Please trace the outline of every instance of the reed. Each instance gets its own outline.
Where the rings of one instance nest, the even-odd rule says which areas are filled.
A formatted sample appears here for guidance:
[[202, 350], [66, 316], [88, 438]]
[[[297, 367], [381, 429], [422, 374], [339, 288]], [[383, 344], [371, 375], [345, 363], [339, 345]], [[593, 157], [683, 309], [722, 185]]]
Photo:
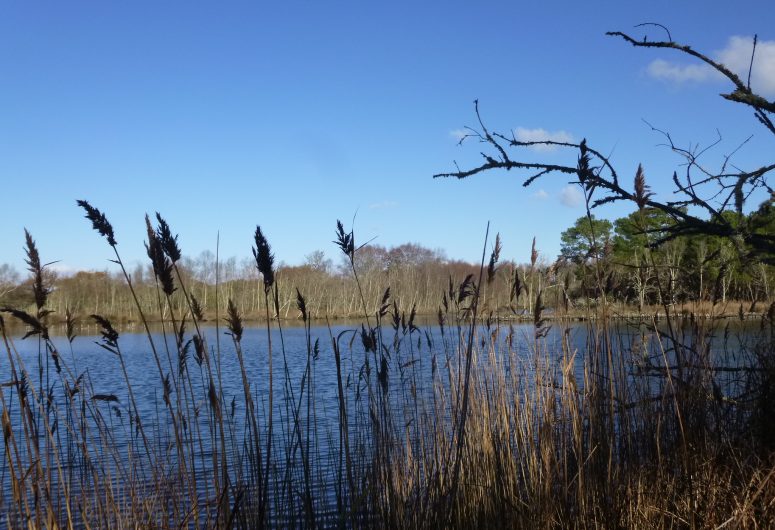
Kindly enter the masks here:
[[[742, 310], [733, 324], [720, 297], [683, 312], [664, 302], [661, 315], [620, 322], [610, 317], [616, 308], [604, 296], [581, 327], [559, 313], [548, 319], [547, 299], [568, 286], [553, 268], [540, 268], [534, 241], [530, 267], [518, 270], [499, 264], [503, 244], [497, 235], [487, 261], [487, 236], [479, 270], [448, 280], [437, 304], [436, 324], [420, 325], [415, 302], [403, 300], [389, 285], [363, 287], [354, 235], [337, 222], [335, 242], [349, 263], [360, 309], [359, 324], [336, 326], [301, 289], [292, 290], [304, 337], [299, 348], [290, 348], [280, 317], [283, 306], [274, 255], [262, 229], [255, 228], [253, 252], [266, 323], [264, 339], [258, 340], [234, 299], [226, 300], [224, 324], [230, 341], [216, 342], [182, 269], [178, 239], [162, 216], [146, 217], [147, 251], [156, 284], [154, 316], [140, 299], [118, 253], [115, 232], [104, 213], [79, 200], [93, 226], [110, 244], [146, 335], [149, 375], [132, 367], [131, 358], [145, 353], [121, 349], [124, 339], [109, 318], [93, 313], [101, 362], [121, 372], [108, 387], [77, 331], [78, 314], [65, 313], [68, 355], [62, 355], [48, 323], [50, 286], [34, 238], [24, 232], [34, 311], [4, 306], [1, 311], [28, 328], [24, 339], [11, 338], [5, 319], [0, 318], [5, 365], [0, 390], [4, 447], [0, 479], [0, 507], [9, 527], [46, 528], [212, 528], [325, 527], [354, 528], [583, 527], [624, 528], [768, 527], [775, 524], [775, 431], [772, 427], [775, 380], [775, 303], [754, 324]], [[499, 281], [505, 286], [510, 307], [529, 307], [530, 324], [499, 319], [494, 291]], [[19, 351], [18, 340], [39, 340], [35, 356]], [[634, 181], [638, 198], [649, 197], [643, 174]], [[593, 273], [599, 289], [606, 290], [607, 274], [602, 268]], [[275, 373], [273, 353], [279, 343], [283, 371]], [[582, 152], [579, 162], [579, 181], [590, 170]], [[317, 315], [329, 323], [323, 328], [312, 325]], [[154, 334], [149, 321], [158, 320], [162, 332]]]

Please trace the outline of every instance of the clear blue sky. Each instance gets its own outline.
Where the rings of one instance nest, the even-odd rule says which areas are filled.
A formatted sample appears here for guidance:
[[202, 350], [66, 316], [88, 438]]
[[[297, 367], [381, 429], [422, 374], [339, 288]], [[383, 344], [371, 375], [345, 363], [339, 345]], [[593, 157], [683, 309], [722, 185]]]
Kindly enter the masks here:
[[[432, 174], [477, 162], [479, 145], [458, 146], [454, 132], [475, 123], [472, 101], [478, 97], [487, 125], [501, 131], [538, 129], [588, 143], [609, 154], [628, 180], [642, 161], [650, 184], [664, 199], [677, 161], [641, 120], [671, 131], [678, 143], [711, 143], [718, 127], [725, 141], [717, 154], [727, 153], [753, 132], [754, 137], [735, 160], [747, 169], [772, 160], [773, 143], [747, 110], [717, 97], [728, 85], [690, 67], [691, 62], [674, 53], [635, 49], [603, 34], [608, 30], [633, 31], [634, 24], [653, 21], [669, 26], [675, 39], [712, 54], [736, 54], [733, 37], [759, 35], [765, 62], [775, 45], [775, 1], [629, 1], [599, 2], [285, 2], [7, 2], [0, 12], [0, 261], [23, 267], [23, 227], [37, 239], [44, 261], [60, 260], [62, 269], [104, 269], [111, 254], [74, 204], [84, 198], [107, 213], [115, 228], [120, 250], [128, 262], [143, 260], [144, 213], [158, 211], [170, 222], [188, 256], [214, 247], [220, 230], [222, 256], [249, 256], [256, 223], [265, 231], [278, 259], [295, 265], [317, 248], [338, 259], [331, 242], [337, 217], [349, 225], [356, 212], [356, 238], [388, 246], [410, 241], [445, 250], [450, 258], [478, 260], [487, 221], [504, 238], [504, 257], [526, 262], [534, 234], [541, 252], [552, 260], [559, 251], [559, 234], [584, 212], [564, 189], [568, 179], [552, 176], [525, 190], [517, 173], [494, 173], [461, 181], [431, 179]], [[772, 98], [775, 67], [766, 61], [756, 82]], [[560, 162], [568, 158], [552, 152], [527, 155]], [[599, 214], [616, 217], [624, 210], [608, 209]]]

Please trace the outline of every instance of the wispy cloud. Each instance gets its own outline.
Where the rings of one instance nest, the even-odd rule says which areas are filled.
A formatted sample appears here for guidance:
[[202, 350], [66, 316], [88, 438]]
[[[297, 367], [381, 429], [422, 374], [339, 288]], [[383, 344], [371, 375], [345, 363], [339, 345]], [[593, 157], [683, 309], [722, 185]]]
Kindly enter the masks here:
[[545, 200], [549, 198], [549, 194], [543, 189], [539, 189], [539, 190], [532, 194], [532, 197], [537, 199], [540, 200]]
[[74, 275], [81, 270], [77, 268], [67, 264], [63, 262], [56, 262], [48, 265], [47, 268], [48, 269], [55, 272], [58, 276], [63, 277], [69, 277]]
[[452, 137], [455, 141], [459, 142], [470, 132], [463, 129], [456, 129], [449, 132], [450, 137]]
[[[563, 130], [553, 131], [548, 131], [542, 128], [531, 129], [522, 127], [517, 127], [514, 131], [514, 136], [518, 141], [527, 142], [553, 141], [558, 142], [574, 142], [573, 135]], [[530, 147], [532, 149], [539, 152], [548, 152], [556, 150], [558, 146], [538, 144]]]
[[[681, 64], [661, 59], [651, 61], [646, 70], [647, 74], [655, 78], [675, 83], [717, 81], [723, 79], [722, 75], [707, 65], [703, 64]], [[751, 74], [751, 86], [753, 90], [767, 97], [775, 96], [775, 41], [771, 40], [758, 41]], [[740, 76], [742, 80], [747, 80], [753, 46], [753, 37], [734, 36], [729, 38], [726, 46], [713, 54], [713, 58]]]
[[584, 198], [578, 186], [569, 184], [562, 189], [559, 196], [560, 201], [565, 207], [574, 208], [580, 205]]
[[649, 76], [654, 78], [677, 83], [694, 82], [701, 82], [712, 79], [720, 79], [721, 75], [706, 64], [699, 64], [681, 65], [661, 59], [656, 59], [649, 64], [646, 70]]
[[367, 207], [374, 210], [395, 208], [399, 206], [399, 203], [395, 201], [387, 200], [371, 204]]

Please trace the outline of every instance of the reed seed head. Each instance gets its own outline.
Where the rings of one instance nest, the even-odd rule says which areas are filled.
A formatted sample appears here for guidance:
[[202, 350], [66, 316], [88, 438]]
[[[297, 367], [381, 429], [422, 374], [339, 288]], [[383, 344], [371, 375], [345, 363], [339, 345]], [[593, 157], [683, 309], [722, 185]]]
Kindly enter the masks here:
[[460, 304], [473, 295], [475, 291], [475, 284], [473, 278], [473, 274], [468, 274], [464, 280], [460, 285], [458, 289], [458, 293], [457, 300], [458, 304]]
[[496, 236], [495, 243], [492, 250], [487, 270], [487, 283], [491, 284], [495, 278], [495, 275], [497, 270], [497, 266], [502, 248], [501, 240], [499, 233]]
[[36, 244], [28, 230], [24, 228], [25, 238], [25, 252], [27, 256], [25, 261], [32, 276], [32, 287], [35, 303], [38, 310], [39, 318], [41, 317], [41, 312], [46, 303], [47, 298], [51, 291], [45, 284], [43, 273], [44, 266], [41, 262]]
[[258, 225], [255, 232], [255, 246], [253, 249], [253, 253], [258, 271], [262, 275], [263, 279], [265, 293], [268, 293], [274, 283], [274, 256], [271, 252], [271, 248], [266, 238]]
[[15, 309], [10, 307], [3, 307], [0, 311], [9, 313], [14, 317], [21, 321], [28, 326], [28, 330], [22, 338], [23, 340], [33, 335], [40, 334], [45, 341], [49, 338], [48, 330], [47, 326], [34, 316], [24, 311]]
[[106, 345], [114, 350], [118, 348], [118, 342], [119, 335], [112, 325], [110, 320], [99, 315], [93, 314], [89, 316], [102, 328], [100, 332]]
[[71, 344], [76, 336], [75, 327], [77, 320], [72, 310], [68, 307], [65, 312], [66, 337]]
[[241, 318], [235, 305], [231, 299], [228, 300], [226, 321], [229, 332], [235, 341], [239, 343], [241, 340], [244, 330]]
[[583, 139], [579, 145], [580, 152], [577, 164], [577, 175], [580, 183], [585, 184], [592, 175], [592, 171], [590, 165], [590, 158], [586, 144], [586, 139]]
[[645, 174], [641, 164], [639, 164], [634, 180], [635, 200], [640, 211], [645, 207], [647, 202], [653, 194], [650, 189], [645, 180]]
[[204, 316], [203, 309], [200, 303], [196, 297], [192, 293], [191, 297], [191, 308], [194, 318], [198, 321], [204, 321]]
[[195, 350], [195, 360], [200, 367], [205, 358], [206, 354], [206, 350], [204, 340], [198, 335], [194, 335], [192, 338]]
[[301, 293], [298, 288], [296, 288], [297, 300], [297, 306], [302, 316], [302, 320], [306, 323], [307, 319], [307, 314], [306, 301]]
[[354, 234], [352, 230], [349, 233], [345, 232], [342, 222], [337, 219], [337, 228], [336, 235], [337, 239], [334, 242], [352, 263], [354, 259], [355, 246], [354, 241]]
[[165, 254], [161, 240], [157, 233], [153, 229], [148, 214], [145, 217], [148, 241], [145, 245], [146, 251], [148, 256], [151, 261], [155, 277], [161, 283], [163, 292], [170, 297], [176, 289], [174, 283], [172, 272], [172, 264], [169, 258]]
[[156, 216], [158, 223], [156, 234], [161, 243], [164, 252], [173, 264], [177, 262], [181, 259], [181, 251], [178, 245], [178, 235], [173, 236], [170, 228], [168, 224], [157, 211]]
[[112, 226], [109, 222], [104, 214], [98, 209], [91, 206], [86, 200], [78, 200], [76, 203], [86, 211], [85, 217], [91, 221], [92, 221], [92, 226], [98, 233], [106, 238], [109, 244], [114, 248], [117, 244]]

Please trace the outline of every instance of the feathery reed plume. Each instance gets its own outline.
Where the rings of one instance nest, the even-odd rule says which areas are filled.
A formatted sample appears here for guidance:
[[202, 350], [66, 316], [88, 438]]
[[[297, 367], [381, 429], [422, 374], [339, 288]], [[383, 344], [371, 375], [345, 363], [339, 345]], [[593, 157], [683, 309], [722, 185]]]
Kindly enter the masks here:
[[205, 345], [203, 340], [200, 335], [193, 335], [192, 338], [195, 350], [195, 354], [194, 358], [198, 365], [201, 366], [205, 358], [206, 354]]
[[532, 240], [531, 251], [531, 268], [534, 268], [536, 264], [539, 255], [538, 251], [536, 247], [536, 237], [534, 236]]
[[178, 235], [172, 235], [171, 230], [168, 224], [157, 211], [156, 216], [158, 223], [156, 234], [161, 244], [163, 251], [172, 262], [173, 264], [177, 262], [181, 259], [181, 251], [178, 245]]
[[258, 271], [262, 275], [263, 279], [265, 293], [268, 293], [274, 282], [274, 271], [273, 267], [274, 261], [274, 256], [271, 252], [271, 247], [258, 225], [255, 232], [255, 247], [252, 249]]
[[385, 291], [383, 295], [380, 303], [380, 307], [378, 313], [380, 317], [384, 317], [388, 311], [390, 306], [389, 302], [390, 294], [390, 287], [388, 286]]
[[171, 296], [176, 289], [174, 283], [172, 272], [173, 268], [171, 261], [166, 256], [160, 239], [152, 226], [148, 215], [146, 214], [145, 219], [146, 223], [148, 240], [145, 244], [146, 251], [148, 256], [151, 261], [154, 274], [162, 286], [162, 289], [166, 296]]
[[648, 199], [654, 194], [650, 191], [650, 187], [646, 184], [645, 175], [641, 164], [639, 164], [634, 180], [635, 201], [640, 211], [646, 206]]
[[193, 340], [189, 339], [183, 346], [180, 350], [179, 354], [178, 365], [178, 371], [181, 376], [186, 372], [187, 366], [188, 353]]
[[513, 275], [512, 286], [510, 293], [510, 302], [514, 302], [518, 300], [521, 293], [524, 287], [522, 284], [519, 274], [519, 268], [515, 266]]
[[388, 362], [384, 354], [381, 354], [380, 365], [378, 368], [378, 380], [382, 388], [383, 394], [387, 394], [389, 387], [389, 369]]
[[395, 332], [398, 330], [401, 323], [401, 319], [400, 312], [398, 306], [397, 301], [394, 300], [392, 305], [391, 318], [391, 324]]
[[473, 279], [473, 274], [468, 274], [460, 285], [458, 289], [457, 299], [457, 303], [460, 304], [470, 297], [475, 293], [475, 285]]
[[186, 327], [185, 315], [182, 316], [178, 327], [175, 331], [177, 340], [177, 344], [183, 344]]
[[196, 321], [204, 321], [204, 314], [203, 309], [200, 303], [196, 297], [192, 294], [190, 295], [191, 305], [191, 310]]
[[101, 334], [104, 344], [96, 343], [108, 351], [118, 355], [117, 347], [118, 349], [118, 341], [119, 335], [112, 325], [112, 323], [108, 319], [96, 314], [89, 315], [101, 328], [100, 334]]
[[209, 402], [212, 409], [216, 417], [220, 419], [221, 414], [219, 401], [218, 396], [213, 380], [211, 379], [209, 383], [208, 396]]
[[166, 373], [166, 376], [162, 379], [163, 387], [163, 400], [166, 405], [170, 406], [171, 402], [170, 398], [172, 391], [170, 380], [170, 375]]
[[109, 222], [104, 214], [98, 209], [91, 206], [86, 200], [78, 200], [76, 203], [86, 211], [85, 217], [92, 222], [92, 226], [98, 233], [106, 238], [110, 246], [115, 247], [117, 244], [114, 235], [113, 227]]
[[42, 312], [47, 300], [50, 290], [45, 284], [43, 276], [43, 270], [45, 266], [41, 262], [36, 244], [28, 230], [24, 229], [26, 243], [25, 244], [26, 262], [29, 270], [33, 277], [32, 287], [36, 306], [38, 313], [38, 317], [42, 319]]
[[412, 331], [413, 332], [418, 330], [414, 323], [417, 313], [417, 307], [415, 302], [410, 310], [410, 314], [407, 326], [411, 335]]
[[368, 332], [363, 324], [361, 326], [361, 337], [362, 343], [366, 352], [372, 351], [376, 352], [377, 343], [376, 338], [375, 330], [371, 329]]
[[27, 401], [29, 390], [29, 384], [28, 377], [26, 372], [22, 371], [17, 380], [17, 391], [22, 401], [25, 402]]
[[586, 143], [586, 139], [583, 139], [579, 145], [580, 152], [577, 164], [577, 175], [581, 184], [588, 186], [588, 182], [591, 177], [593, 177], [593, 172], [590, 163], [591, 160]]
[[355, 244], [354, 241], [354, 234], [352, 230], [348, 233], [345, 232], [342, 222], [337, 219], [337, 229], [336, 236], [337, 238], [334, 242], [340, 249], [350, 260], [351, 262], [354, 261]]
[[72, 310], [68, 307], [65, 312], [65, 317], [66, 337], [71, 344], [76, 336], [75, 327], [77, 320]]
[[496, 236], [494, 245], [491, 254], [490, 259], [487, 270], [487, 284], [491, 284], [495, 278], [495, 276], [497, 269], [497, 265], [500, 255], [502, 248], [501, 240], [498, 232]]
[[244, 331], [241, 317], [236, 307], [231, 298], [228, 300], [226, 321], [227, 323], [228, 333], [233, 337], [236, 342], [240, 342]]
[[22, 338], [25, 339], [33, 335], [40, 334], [43, 339], [45, 340], [49, 338], [48, 329], [46, 325], [44, 324], [37, 318], [24, 311], [15, 309], [10, 307], [3, 307], [0, 311], [9, 313], [14, 317], [21, 321], [30, 328]]
[[307, 316], [308, 318], [307, 312], [306, 301], [301, 293], [298, 288], [296, 288], [297, 300], [297, 306], [301, 314], [303, 322], [307, 323]]
[[542, 316], [544, 308], [542, 300], [542, 292], [540, 289], [536, 295], [534, 310], [534, 316], [535, 338], [544, 338], [548, 333], [551, 326], [546, 326], [546, 321]]

